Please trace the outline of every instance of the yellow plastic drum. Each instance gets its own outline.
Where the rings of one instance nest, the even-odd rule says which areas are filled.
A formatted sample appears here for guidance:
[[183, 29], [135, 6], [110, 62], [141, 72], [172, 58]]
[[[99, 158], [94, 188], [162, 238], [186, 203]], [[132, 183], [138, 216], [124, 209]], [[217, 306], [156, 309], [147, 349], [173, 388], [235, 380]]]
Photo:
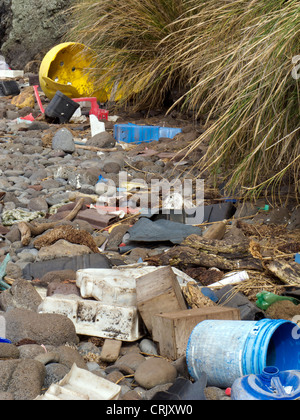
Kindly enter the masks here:
[[70, 98], [91, 97], [96, 97], [99, 102], [103, 103], [108, 100], [108, 96], [106, 90], [97, 88], [95, 83], [89, 74], [89, 69], [92, 65], [92, 50], [82, 44], [71, 42], [67, 42], [58, 45], [51, 49], [45, 56], [41, 64], [39, 72], [39, 80], [41, 88], [48, 98], [52, 99], [58, 90]]

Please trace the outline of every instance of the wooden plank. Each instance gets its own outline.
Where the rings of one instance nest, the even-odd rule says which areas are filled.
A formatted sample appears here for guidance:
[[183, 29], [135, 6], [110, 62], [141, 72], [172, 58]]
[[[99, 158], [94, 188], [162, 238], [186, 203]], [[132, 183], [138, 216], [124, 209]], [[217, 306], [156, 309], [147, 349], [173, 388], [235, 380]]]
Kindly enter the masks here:
[[176, 276], [170, 266], [166, 266], [158, 269], [150, 273], [136, 279], [137, 306], [141, 316], [150, 334], [152, 330], [152, 315], [159, 313], [187, 309], [186, 303]]
[[160, 355], [175, 360], [184, 355], [185, 355], [187, 345], [189, 337], [193, 329], [201, 322], [207, 319], [240, 320], [240, 311], [234, 308], [214, 306], [216, 307], [207, 307], [157, 314], [152, 317], [152, 339], [159, 344]]

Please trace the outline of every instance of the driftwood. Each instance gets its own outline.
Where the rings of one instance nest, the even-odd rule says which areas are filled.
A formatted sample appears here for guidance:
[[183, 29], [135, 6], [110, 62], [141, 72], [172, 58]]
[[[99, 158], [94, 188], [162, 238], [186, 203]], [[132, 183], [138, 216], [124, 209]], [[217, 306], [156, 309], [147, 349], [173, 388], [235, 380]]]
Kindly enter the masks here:
[[146, 259], [146, 261], [156, 265], [164, 265], [181, 266], [196, 265], [208, 268], [215, 267], [224, 270], [256, 270], [263, 271], [263, 266], [260, 260], [253, 257], [249, 251], [249, 242], [247, 239], [239, 243], [217, 240], [209, 240], [197, 235], [189, 235], [180, 246], [176, 246], [162, 254]]
[[181, 245], [191, 247], [197, 250], [205, 252], [210, 252], [215, 255], [226, 255], [228, 259], [231, 256], [236, 259], [238, 255], [243, 256], [249, 253], [249, 241], [246, 237], [243, 241], [237, 242], [213, 239], [208, 239], [204, 237], [194, 234], [192, 234], [183, 241]]
[[295, 262], [287, 263], [286, 261], [282, 261], [278, 260], [279, 261], [272, 261], [268, 263], [267, 263], [266, 267], [271, 273], [277, 277], [283, 282], [286, 284], [293, 285], [299, 285], [300, 287], [300, 266], [299, 264]]
[[192, 309], [195, 308], [207, 307], [216, 306], [216, 303], [214, 302], [209, 298], [203, 295], [200, 288], [199, 289], [198, 285], [192, 282], [188, 282], [186, 286], [184, 286], [182, 290], [185, 298], [188, 304]]
[[47, 223], [48, 222], [40, 223], [34, 223], [22, 222], [18, 223], [18, 227], [21, 234], [21, 241], [23, 246], [27, 246], [30, 241], [32, 236], [37, 236], [41, 234], [47, 230], [55, 227], [59, 223], [63, 221], [72, 221], [76, 216], [82, 207], [84, 202], [84, 198], [80, 198], [74, 208], [70, 212], [64, 219]]

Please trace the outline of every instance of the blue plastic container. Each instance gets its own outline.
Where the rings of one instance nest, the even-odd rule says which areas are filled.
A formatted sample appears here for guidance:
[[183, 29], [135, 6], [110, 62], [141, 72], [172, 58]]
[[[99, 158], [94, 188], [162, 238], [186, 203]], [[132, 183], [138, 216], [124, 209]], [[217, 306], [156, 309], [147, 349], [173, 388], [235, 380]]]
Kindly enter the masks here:
[[0, 343], [11, 343], [11, 341], [7, 339], [0, 337]]
[[189, 337], [186, 353], [187, 364], [190, 375], [197, 380], [203, 371], [207, 374], [208, 385], [223, 388], [231, 387], [235, 380], [243, 376], [251, 374], [261, 374], [266, 366], [277, 366], [280, 371], [291, 370], [300, 370], [300, 348], [299, 329], [296, 323], [285, 320], [262, 319], [257, 321], [204, 320], [196, 326]]
[[294, 370], [280, 372], [277, 367], [266, 367], [260, 375], [248, 375], [238, 379], [233, 383], [231, 391], [231, 400], [294, 400], [300, 398], [300, 371], [292, 371]]
[[137, 125], [129, 123], [130, 124], [118, 124], [114, 125], [114, 138], [118, 141], [129, 143], [139, 144], [143, 142], [150, 142], [159, 140], [159, 138], [163, 137], [174, 138], [175, 135], [181, 132], [181, 128], [174, 128], [154, 126], [147, 126]]

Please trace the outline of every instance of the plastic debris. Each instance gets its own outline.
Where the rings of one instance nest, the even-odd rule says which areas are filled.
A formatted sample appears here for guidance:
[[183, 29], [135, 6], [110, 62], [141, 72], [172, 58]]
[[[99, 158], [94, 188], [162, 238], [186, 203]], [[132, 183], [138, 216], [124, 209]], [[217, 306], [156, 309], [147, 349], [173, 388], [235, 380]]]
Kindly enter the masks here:
[[139, 144], [143, 142], [149, 142], [157, 140], [162, 137], [166, 137], [172, 139], [178, 134], [183, 131], [179, 128], [174, 128], [154, 126], [142, 126], [129, 123], [130, 124], [116, 124], [114, 127], [114, 138], [118, 141], [129, 143]]
[[280, 296], [270, 292], [264, 291], [262, 292], [261, 292], [256, 295], [257, 299], [256, 304], [260, 309], [265, 310], [269, 308], [269, 306], [276, 302], [286, 300], [288, 300], [292, 302], [296, 305], [300, 305], [300, 300], [298, 300], [292, 297], [284, 296]]
[[36, 400], [117, 400], [121, 391], [120, 386], [106, 379], [100, 377], [84, 369], [78, 368], [74, 363], [69, 373], [57, 384], [52, 384], [44, 395], [37, 396]]
[[294, 370], [284, 371], [280, 372], [278, 368], [274, 366], [269, 366], [264, 368], [261, 374], [255, 375], [253, 374], [242, 377], [233, 382], [231, 396], [232, 400], [296, 400], [300, 398], [300, 371]]
[[102, 103], [106, 102], [108, 98], [106, 90], [98, 87], [90, 77], [88, 70], [91, 66], [93, 54], [92, 50], [82, 44], [71, 42], [68, 42], [59, 44], [51, 49], [45, 56], [42, 61], [39, 72], [39, 79], [41, 88], [48, 98], [52, 99], [58, 90], [70, 98], [91, 97], [96, 97]]

